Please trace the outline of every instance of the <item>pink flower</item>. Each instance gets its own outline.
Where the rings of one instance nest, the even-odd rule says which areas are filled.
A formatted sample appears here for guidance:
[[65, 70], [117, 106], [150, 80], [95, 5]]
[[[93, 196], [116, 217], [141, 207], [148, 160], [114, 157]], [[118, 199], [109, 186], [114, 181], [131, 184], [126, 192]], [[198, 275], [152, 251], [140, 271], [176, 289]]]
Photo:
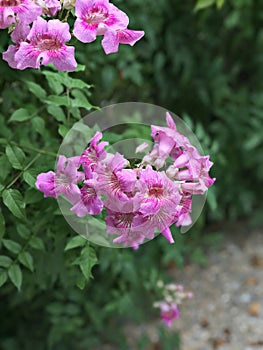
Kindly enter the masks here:
[[105, 220], [108, 234], [118, 235], [119, 237], [113, 239], [113, 243], [121, 243], [125, 246], [130, 246], [134, 249], [138, 249], [139, 245], [143, 243], [146, 238], [150, 239], [154, 238], [154, 231], [146, 232], [141, 225], [146, 221], [140, 213], [136, 201], [131, 200], [127, 202], [123, 202], [111, 200], [107, 200], [104, 204], [107, 212], [107, 216]]
[[[183, 154], [178, 157], [174, 162], [174, 166], [178, 168], [183, 168], [183, 171], [178, 173], [178, 179], [183, 180], [198, 180], [201, 172], [201, 167], [202, 157], [194, 146], [187, 146]], [[187, 168], [187, 171], [184, 170], [184, 168]], [[182, 176], [180, 175], [185, 174]]]
[[198, 182], [183, 182], [181, 185], [181, 187], [183, 191], [191, 194], [204, 194], [207, 190], [208, 189], [206, 185], [205, 187], [204, 181], [200, 179]]
[[84, 185], [80, 190], [80, 199], [71, 209], [71, 211], [75, 212], [78, 217], [82, 217], [86, 215], [87, 214], [96, 215], [100, 214], [103, 208], [103, 203], [100, 198], [99, 198], [95, 189], [95, 185], [89, 181], [84, 181]]
[[59, 0], [34, 0], [34, 2], [38, 5], [42, 7], [43, 13], [44, 14], [51, 16], [55, 16], [57, 12], [61, 10], [61, 5]]
[[37, 176], [36, 183], [36, 188], [39, 190], [44, 193], [44, 197], [52, 197], [57, 198], [57, 195], [55, 189], [55, 173], [52, 171], [50, 171], [46, 173], [42, 173]]
[[42, 173], [37, 176], [36, 185], [37, 189], [38, 189], [44, 193], [44, 197], [52, 197], [56, 198], [63, 194], [73, 203], [75, 203], [80, 199], [81, 193], [77, 185], [77, 183], [84, 180], [84, 175], [76, 169], [78, 169], [77, 161], [79, 157], [66, 158], [66, 157], [61, 155], [58, 159], [56, 172], [50, 171], [46, 173]]
[[183, 153], [183, 149], [188, 146], [191, 145], [188, 139], [183, 135], [178, 132], [175, 124], [170, 114], [167, 111], [166, 115], [166, 119], [168, 127], [166, 127], [151, 125], [151, 135], [155, 143], [152, 151], [143, 158], [143, 163], [150, 164], [154, 166], [158, 169], [162, 168], [165, 164], [166, 159], [170, 156], [175, 159]]
[[34, 1], [28, 0], [0, 0], [0, 30], [9, 27], [13, 23], [19, 22], [24, 24], [29, 24], [33, 22], [37, 17], [41, 15], [42, 11], [41, 7], [37, 6]]
[[124, 158], [121, 154], [117, 153], [109, 160], [108, 165], [103, 165], [98, 167], [96, 171], [98, 175], [98, 188], [99, 192], [109, 198], [111, 198], [117, 201], [125, 201], [129, 200], [130, 194], [133, 190], [137, 179], [135, 170], [129, 169], [122, 169], [129, 164], [128, 160]]
[[176, 213], [176, 209], [181, 200], [181, 196], [179, 192], [179, 188], [177, 184], [169, 179], [164, 172], [158, 172], [154, 170], [148, 165], [147, 168], [139, 172], [139, 179], [136, 185], [139, 191], [139, 193], [137, 197], [140, 202], [140, 211], [144, 218], [148, 218], [143, 228], [147, 231], [156, 228], [173, 244], [173, 240], [168, 227], [174, 222], [174, 218]]
[[180, 315], [179, 310], [176, 303], [169, 304], [165, 302], [160, 302], [161, 316], [162, 321], [166, 323], [168, 327], [171, 327], [172, 323], [172, 321], [178, 319]]
[[186, 192], [185, 194], [184, 191], [180, 202], [177, 208], [177, 211], [173, 221], [176, 222], [176, 226], [187, 226], [191, 224], [192, 222], [191, 216], [190, 215], [192, 208], [192, 195]]
[[100, 162], [106, 158], [107, 154], [104, 148], [108, 145], [108, 142], [100, 142], [99, 144], [99, 141], [102, 137], [102, 133], [98, 132], [96, 132], [96, 133], [92, 139], [91, 139], [89, 147], [85, 150], [83, 152], [80, 158], [80, 163], [85, 171], [90, 172], [94, 171], [98, 163]]
[[5, 53], [4, 51], [2, 56], [5, 61], [7, 61], [10, 67], [16, 69], [17, 67], [17, 63], [15, 60], [15, 55], [19, 48], [21, 42], [25, 41], [30, 31], [30, 29], [29, 25], [25, 25], [22, 23], [18, 23], [20, 24], [17, 24], [14, 30], [11, 35], [13, 42], [17, 44], [15, 45], [10, 45]]
[[129, 20], [126, 14], [120, 10], [112, 4], [107, 0], [76, 0], [75, 10], [75, 14], [77, 18], [75, 22], [73, 33], [77, 39], [82, 42], [87, 43], [91, 42], [95, 40], [97, 35], [102, 35], [106, 32], [107, 28], [111, 28], [113, 30], [126, 29], [129, 21]]
[[209, 171], [211, 167], [213, 164], [214, 163], [209, 160], [210, 157], [208, 156], [203, 156], [201, 160], [201, 165], [200, 178], [204, 183], [207, 188], [213, 185], [213, 184], [216, 180], [216, 178], [210, 178], [209, 173]]
[[145, 35], [144, 31], [136, 31], [127, 29], [119, 30], [114, 31], [109, 29], [105, 32], [104, 37], [102, 41], [102, 45], [105, 52], [107, 54], [113, 53], [118, 51], [119, 45], [120, 44], [128, 44], [132, 46]]
[[144, 142], [138, 146], [135, 151], [135, 153], [140, 153], [144, 152], [148, 147], [149, 149], [149, 144], [145, 142]]
[[[142, 215], [138, 212], [133, 211], [129, 212], [125, 212], [121, 211], [116, 212], [106, 207], [107, 212], [107, 216], [105, 220], [108, 234], [114, 234], [120, 236], [114, 239], [113, 238], [113, 243], [123, 243], [124, 246], [130, 246], [134, 249], [138, 249], [139, 245], [143, 243], [143, 242], [147, 236], [143, 230], [133, 224], [134, 218]], [[154, 236], [153, 231], [148, 237], [151, 240]]]
[[84, 179], [83, 174], [78, 171], [74, 160], [68, 159], [64, 156], [60, 155], [58, 159], [56, 172], [54, 181], [55, 187], [56, 196], [59, 196], [63, 194], [73, 203], [76, 203], [79, 199], [81, 195], [80, 189], [76, 184]]
[[28, 42], [21, 42], [18, 50], [15, 55], [15, 60], [17, 63], [17, 68], [22, 70], [28, 67], [35, 68], [40, 68], [40, 64], [46, 65], [52, 63], [58, 69], [62, 71], [74, 71], [77, 65], [77, 63], [74, 57], [74, 47], [65, 46], [65, 42], [70, 40], [71, 36], [69, 32], [69, 25], [58, 20], [57, 19], [46, 22], [43, 18], [39, 17], [34, 22], [31, 30], [27, 37]]
[[154, 302], [153, 306], [159, 308], [160, 308], [162, 321], [165, 322], [168, 327], [171, 327], [172, 321], [178, 319], [180, 315], [178, 307], [182, 302], [183, 300], [193, 298], [193, 292], [185, 292], [183, 285], [179, 285], [172, 283], [164, 284], [162, 280], [157, 281], [157, 286], [162, 297], [162, 301]]

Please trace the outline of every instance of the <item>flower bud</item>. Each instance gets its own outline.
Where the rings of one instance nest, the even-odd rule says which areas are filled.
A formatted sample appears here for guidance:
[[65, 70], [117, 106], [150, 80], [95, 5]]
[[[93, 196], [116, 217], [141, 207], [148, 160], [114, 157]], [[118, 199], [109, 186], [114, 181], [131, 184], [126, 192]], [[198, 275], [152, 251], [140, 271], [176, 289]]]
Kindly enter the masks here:
[[74, 8], [76, 0], [60, 0], [61, 4], [64, 10], [65, 9], [69, 10], [73, 8]]

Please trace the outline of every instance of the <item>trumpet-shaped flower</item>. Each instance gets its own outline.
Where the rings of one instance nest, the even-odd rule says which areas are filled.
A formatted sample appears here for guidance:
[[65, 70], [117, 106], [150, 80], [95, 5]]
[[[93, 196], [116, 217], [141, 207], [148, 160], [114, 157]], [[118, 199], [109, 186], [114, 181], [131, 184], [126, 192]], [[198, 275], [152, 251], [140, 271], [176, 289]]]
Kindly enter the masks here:
[[35, 4], [34, 1], [28, 0], [0, 0], [0, 30], [9, 27], [13, 23], [19, 22], [25, 24], [29, 24], [33, 22], [37, 17], [41, 15], [42, 11], [41, 7]]
[[98, 132], [96, 132], [96, 133], [92, 139], [91, 138], [90, 144], [88, 148], [84, 150], [80, 158], [80, 163], [86, 172], [90, 172], [94, 171], [98, 163], [105, 159], [107, 155], [107, 154], [104, 148], [108, 145], [108, 142], [100, 142], [99, 144], [99, 141], [102, 137], [102, 133]]
[[78, 201], [81, 194], [79, 187], [78, 188], [77, 183], [83, 180], [83, 173], [79, 172], [74, 161], [75, 160], [68, 159], [64, 156], [60, 155], [58, 159], [56, 172], [55, 179], [55, 191], [57, 196], [64, 194], [72, 203], [76, 203]]
[[18, 23], [15, 28], [11, 35], [12, 41], [17, 45], [9, 45], [7, 51], [3, 52], [2, 56], [4, 60], [8, 62], [9, 66], [14, 69], [17, 68], [17, 63], [15, 59], [15, 55], [19, 48], [21, 42], [25, 41], [30, 31], [30, 29], [29, 25], [26, 25], [22, 23]]
[[58, 69], [62, 71], [71, 71], [75, 70], [77, 63], [74, 57], [74, 47], [65, 45], [65, 42], [69, 41], [71, 37], [69, 30], [69, 25], [56, 19], [54, 20], [46, 21], [39, 16], [35, 22], [34, 22], [30, 32], [27, 37], [27, 42], [21, 42], [18, 50], [15, 55], [15, 59], [18, 69], [24, 69], [28, 67], [35, 68], [40, 68], [41, 64], [45, 65], [52, 63]]
[[58, 13], [57, 12], [61, 9], [61, 4], [59, 0], [34, 0], [34, 2], [42, 8], [43, 14], [54, 16]]
[[113, 243], [121, 243], [125, 246], [130, 246], [134, 249], [138, 249], [139, 245], [144, 242], [145, 239], [151, 239], [155, 236], [153, 230], [146, 232], [141, 225], [146, 221], [141, 213], [134, 208], [134, 203], [131, 201], [127, 203], [120, 206], [118, 203], [113, 203], [108, 199], [105, 204], [107, 212], [107, 216], [105, 220], [108, 234], [114, 234], [119, 236], [113, 239]]
[[106, 54], [117, 52], [119, 47], [119, 44], [128, 44], [132, 46], [145, 35], [144, 31], [136, 31], [127, 29], [117, 30], [115, 31], [110, 29], [105, 32], [104, 37], [102, 41], [102, 46]]
[[139, 191], [138, 198], [140, 201], [140, 211], [147, 220], [144, 225], [145, 230], [151, 230], [157, 228], [173, 244], [173, 240], [168, 229], [170, 225], [174, 222], [174, 218], [176, 213], [178, 204], [180, 203], [181, 197], [178, 186], [177, 184], [169, 179], [164, 172], [158, 172], [154, 170], [148, 165], [147, 168], [139, 172], [139, 179], [136, 185]]
[[191, 216], [190, 215], [192, 208], [192, 195], [184, 191], [180, 202], [177, 208], [177, 212], [176, 213], [173, 221], [176, 222], [176, 226], [187, 226], [191, 224], [192, 222]]
[[172, 323], [172, 321], [178, 319], [180, 316], [179, 310], [177, 304], [174, 304], [176, 303], [169, 304], [165, 302], [160, 302], [161, 316], [162, 321], [165, 322], [168, 327], [171, 327]]
[[63, 194], [73, 203], [75, 203], [79, 200], [81, 193], [77, 183], [82, 181], [84, 179], [84, 175], [77, 170], [76, 163], [74, 159], [68, 159], [64, 156], [59, 156], [58, 160], [57, 165], [56, 173], [50, 171], [46, 173], [42, 173], [37, 176], [36, 185], [37, 188], [44, 193], [44, 197], [52, 197], [56, 198]]
[[125, 201], [129, 200], [130, 194], [133, 190], [137, 179], [135, 170], [129, 169], [122, 169], [130, 163], [120, 154], [116, 153], [110, 160], [106, 166], [103, 165], [98, 167], [97, 171], [98, 175], [98, 185], [99, 193], [103, 194], [107, 197], [117, 200]]
[[142, 231], [136, 229], [133, 225], [134, 217], [140, 214], [136, 212], [116, 212], [106, 207], [107, 212], [107, 216], [105, 220], [108, 234], [120, 235], [112, 241], [118, 243], [124, 243], [125, 246], [129, 245], [134, 247], [135, 249], [143, 242], [145, 238]]
[[184, 285], [177, 285], [173, 283], [165, 284], [160, 279], [157, 283], [158, 289], [162, 296], [162, 300], [160, 301], [154, 302], [153, 306], [159, 308], [160, 308], [161, 318], [164, 323], [170, 328], [172, 324], [172, 321], [178, 319], [180, 315], [178, 307], [185, 299], [189, 299], [193, 297], [193, 293], [184, 291]]
[[[193, 194], [204, 194], [215, 180], [209, 176], [209, 171], [213, 163], [209, 160], [209, 156], [201, 156], [198, 151], [185, 136], [179, 133], [174, 122], [168, 112], [166, 117], [168, 127], [152, 126], [152, 134], [154, 141], [154, 146], [151, 152], [145, 156], [140, 164], [131, 169], [131, 165], [127, 159], [119, 153], [107, 153], [105, 149], [107, 142], [100, 142], [102, 134], [98, 131], [91, 140], [89, 145], [80, 156], [68, 158], [60, 156], [58, 160], [56, 172], [49, 172], [38, 175], [36, 184], [37, 188], [43, 192], [45, 197], [51, 196], [56, 198], [63, 194], [70, 200], [73, 206], [70, 210], [80, 217], [87, 214], [98, 215], [105, 207], [107, 215], [105, 219], [107, 234], [114, 235], [112, 243], [120, 243], [124, 246], [130, 246], [136, 249], [147, 239], [152, 239], [157, 230], [171, 243], [175, 243], [169, 226], [175, 224], [179, 226], [187, 226], [192, 223], [191, 214]], [[168, 295], [163, 304], [158, 304], [161, 309], [162, 319], [170, 326], [172, 320], [179, 317], [178, 306], [181, 289], [177, 288], [177, 299], [171, 301]], [[174, 161], [164, 172], [159, 170], [165, 163], [168, 157]], [[146, 148], [147, 144], [141, 144], [136, 151], [141, 152]], [[19, 36], [16, 32], [17, 37], [12, 39], [19, 44]]]
[[157, 126], [155, 125], [151, 125], [151, 135], [155, 143], [152, 151], [143, 158], [143, 163], [154, 165], [158, 169], [162, 168], [165, 164], [166, 159], [170, 156], [175, 159], [183, 153], [183, 149], [190, 144], [189, 140], [183, 135], [178, 132], [175, 124], [170, 114], [167, 111], [166, 115], [166, 119], [168, 127]]
[[55, 173], [52, 171], [50, 171], [46, 173], [42, 173], [37, 176], [36, 183], [36, 188], [42, 192], [44, 193], [44, 197], [52, 197], [57, 198], [57, 194], [55, 190]]
[[80, 189], [80, 199], [71, 209], [71, 211], [75, 212], [77, 216], [81, 217], [86, 215], [87, 214], [96, 215], [100, 214], [103, 208], [103, 203], [97, 194], [95, 187], [95, 184], [90, 181], [84, 181], [85, 185]]
[[75, 22], [73, 33], [77, 39], [82, 42], [87, 43], [91, 42], [95, 40], [97, 35], [104, 35], [108, 27], [113, 30], [126, 29], [129, 21], [129, 20], [126, 14], [120, 10], [112, 4], [107, 0], [76, 0], [75, 9], [75, 14], [77, 18]]
[[[141, 212], [147, 215], [153, 215], [157, 214], [160, 209], [164, 206], [169, 206], [175, 207], [179, 204], [181, 197], [179, 193], [177, 184], [169, 179], [164, 172], [158, 172], [154, 170], [148, 165], [147, 168], [140, 171], [139, 176], [139, 180], [137, 184], [137, 188], [139, 189], [140, 193], [139, 197], [140, 197], [142, 201], [140, 207]], [[168, 207], [166, 212], [169, 212]]]

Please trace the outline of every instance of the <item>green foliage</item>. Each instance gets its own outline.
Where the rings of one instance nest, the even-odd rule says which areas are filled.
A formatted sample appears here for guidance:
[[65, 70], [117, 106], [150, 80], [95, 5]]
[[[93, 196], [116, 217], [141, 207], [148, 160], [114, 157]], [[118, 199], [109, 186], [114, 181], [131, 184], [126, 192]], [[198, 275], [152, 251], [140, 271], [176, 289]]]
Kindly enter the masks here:
[[224, 4], [225, 0], [198, 0], [195, 7], [195, 11], [196, 11], [207, 8], [208, 7], [212, 5], [216, 4], [217, 8], [220, 9]]
[[[205, 266], [207, 248], [217, 248], [223, 238], [219, 231], [206, 234], [206, 224], [212, 221], [245, 218], [256, 224], [262, 222], [262, 204], [258, 199], [263, 196], [262, 132], [263, 128], [262, 110], [263, 106], [262, 19], [259, 2], [244, 0], [183, 2], [179, 0], [143, 1], [135, 0], [131, 2], [116, 0], [115, 4], [131, 15], [131, 27], [146, 30], [145, 38], [133, 47], [121, 46], [118, 54], [105, 56], [99, 43], [78, 44], [78, 59], [87, 67], [79, 66], [76, 74], [58, 73], [48, 67], [41, 72], [11, 70], [4, 63], [0, 65], [0, 186], [1, 200], [0, 223], [0, 277], [1, 315], [4, 321], [0, 331], [1, 350], [30, 349], [46, 350], [101, 349], [104, 343], [119, 349], [128, 349], [127, 337], [122, 333], [126, 322], [140, 326], [158, 316], [152, 306], [155, 296], [156, 283], [159, 278], [168, 279], [164, 272], [173, 267], [183, 268], [186, 259]], [[182, 235], [173, 227], [176, 244], [171, 246], [161, 236], [139, 248], [138, 252], [129, 249], [115, 250], [91, 246], [86, 240], [75, 234], [62, 217], [55, 200], [51, 198], [43, 199], [43, 195], [35, 189], [35, 180], [38, 173], [53, 170], [57, 152], [63, 138], [74, 123], [93, 108], [93, 103], [100, 106], [123, 101], [145, 101], [163, 106], [180, 115], [193, 130], [206, 152], [215, 164], [211, 174], [217, 178], [215, 186], [209, 191], [205, 211], [188, 234]], [[179, 337], [160, 330], [160, 348], [179, 348]], [[123, 137], [147, 137], [148, 130], [125, 130]], [[144, 349], [150, 342], [146, 336], [139, 338], [135, 348]], [[6, 31], [0, 31], [0, 45], [2, 51], [7, 47]], [[119, 130], [113, 131], [108, 135], [110, 143], [120, 139]], [[91, 104], [91, 82], [95, 85]]]
[[[20, 290], [22, 283], [25, 268], [38, 275], [36, 285], [42, 286], [46, 284], [41, 277], [43, 267], [52, 254], [58, 254], [62, 257], [66, 237], [72, 233], [70, 229], [64, 225], [63, 219], [58, 217], [57, 224], [53, 224], [53, 217], [56, 205], [55, 201], [50, 201], [51, 205], [43, 201], [42, 196], [35, 187], [36, 175], [41, 172], [52, 169], [61, 139], [58, 134], [62, 127], [68, 130], [75, 120], [81, 119], [81, 113], [89, 110], [93, 107], [88, 100], [91, 86], [81, 80], [77, 76], [71, 77], [66, 73], [58, 73], [50, 70], [46, 70], [41, 73], [35, 72], [26, 77], [22, 75], [15, 80], [15, 86], [7, 80], [1, 81], [4, 100], [3, 98], [1, 105], [0, 152], [3, 171], [1, 173], [1, 199], [4, 206], [0, 214], [1, 244], [4, 250], [0, 260], [1, 270], [1, 285], [5, 284], [8, 277], [15, 287]], [[95, 251], [90, 247], [84, 247], [81, 253], [80, 270], [87, 282], [91, 276], [91, 270], [97, 261]], [[61, 272], [59, 267], [50, 273], [53, 284]], [[39, 261], [39, 257], [34, 251], [42, 252], [42, 262]], [[76, 277], [75, 284], [79, 283]], [[32, 281], [36, 278], [32, 275]], [[72, 270], [76, 269], [72, 265]]]

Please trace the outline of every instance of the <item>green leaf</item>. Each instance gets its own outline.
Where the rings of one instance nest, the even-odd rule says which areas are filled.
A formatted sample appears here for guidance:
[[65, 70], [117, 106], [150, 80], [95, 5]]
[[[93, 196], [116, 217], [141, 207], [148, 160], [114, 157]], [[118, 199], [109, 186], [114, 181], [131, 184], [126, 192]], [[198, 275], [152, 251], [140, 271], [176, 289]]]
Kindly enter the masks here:
[[25, 202], [26, 204], [30, 204], [39, 202], [43, 200], [43, 194], [39, 191], [34, 190], [36, 189], [30, 188], [26, 191], [25, 196]]
[[89, 102], [85, 95], [80, 91], [76, 89], [75, 89], [71, 91], [72, 96], [73, 96], [76, 98], [72, 100], [72, 107], [76, 107], [80, 108], [81, 107], [86, 109], [89, 110], [93, 107], [92, 106]]
[[13, 113], [9, 119], [9, 122], [23, 122], [29, 120], [31, 117], [30, 113], [25, 109], [24, 108], [20, 108]]
[[59, 82], [57, 78], [58, 74], [59, 73], [49, 72], [47, 71], [42, 73], [45, 75], [48, 82], [48, 84], [51, 90], [55, 92], [54, 93], [58, 95], [62, 93], [64, 90], [64, 89], [63, 85]]
[[38, 116], [34, 117], [31, 121], [31, 123], [34, 129], [41, 135], [45, 134], [45, 122], [41, 117]]
[[91, 271], [94, 265], [96, 265], [98, 260], [97, 259], [96, 254], [93, 248], [89, 246], [87, 246], [82, 249], [80, 259], [80, 263], [79, 263], [81, 271], [86, 279], [87, 280], [91, 277], [92, 277]]
[[9, 190], [4, 190], [2, 195], [4, 204], [5, 204], [12, 213], [15, 216], [20, 219], [26, 219], [25, 210], [25, 204], [23, 198], [21, 194], [18, 190], [14, 189], [7, 189]]
[[69, 102], [67, 96], [59, 96], [55, 95], [51, 95], [43, 101], [49, 104], [53, 104], [57, 106], [68, 106], [69, 104]]
[[6, 155], [9, 161], [13, 168], [21, 170], [22, 169], [23, 169], [25, 158], [26, 158], [24, 152], [19, 148], [15, 146], [7, 145], [6, 150]]
[[85, 71], [85, 67], [86, 69], [85, 65], [78, 64], [75, 70], [75, 72]]
[[6, 268], [10, 266], [12, 262], [12, 259], [11, 258], [7, 256], [1, 255], [0, 258], [0, 266], [4, 267]]
[[64, 125], [60, 125], [58, 129], [58, 133], [64, 138], [68, 132], [70, 130]]
[[22, 248], [20, 244], [12, 240], [8, 239], [4, 239], [2, 240], [4, 247], [5, 245], [5, 248], [9, 250], [11, 252], [15, 254], [17, 254], [21, 251], [21, 247]]
[[21, 238], [22, 237], [24, 239], [28, 239], [30, 237], [31, 233], [29, 229], [24, 225], [23, 224], [19, 224], [16, 226], [17, 230], [17, 231]]
[[1, 181], [4, 181], [7, 177], [10, 172], [11, 168], [12, 169], [11, 165], [8, 160], [7, 156], [5, 154], [0, 157], [0, 169], [1, 169], [0, 173], [0, 177]]
[[46, 91], [39, 85], [33, 82], [27, 81], [26, 80], [26, 84], [28, 87], [29, 91], [35, 95], [35, 96], [41, 100], [45, 98], [46, 96]]
[[82, 290], [85, 288], [86, 284], [86, 280], [84, 276], [82, 275], [77, 279], [76, 283], [77, 287]]
[[216, 4], [218, 9], [221, 9], [224, 4], [225, 0], [216, 0]]
[[53, 105], [49, 105], [47, 109], [48, 113], [52, 115], [57, 121], [65, 123], [66, 119], [63, 109], [61, 107]]
[[72, 238], [71, 238], [67, 244], [65, 248], [65, 251], [79, 247], [80, 247], [84, 246], [87, 242], [87, 240], [81, 236], [76, 236]]
[[5, 220], [3, 215], [1, 211], [0, 212], [0, 243], [4, 235], [5, 231]]
[[5, 283], [7, 280], [7, 272], [3, 270], [1, 271], [0, 272], [0, 287], [2, 287]]
[[23, 174], [23, 178], [24, 180], [30, 187], [35, 188], [35, 185], [36, 179], [29, 171], [25, 171]]
[[70, 86], [69, 87], [70, 89], [75, 88], [82, 89], [86, 89], [84, 88], [90, 89], [92, 86], [79, 79], [74, 79], [70, 78], [69, 83]]
[[194, 11], [197, 11], [208, 7], [214, 4], [215, 2], [215, 0], [198, 0], [196, 5], [194, 9]]
[[28, 252], [23, 251], [18, 255], [18, 259], [20, 262], [21, 263], [31, 271], [33, 271], [34, 270], [33, 259], [30, 253]]
[[30, 246], [35, 249], [44, 251], [45, 249], [44, 243], [43, 243], [42, 239], [41, 239], [38, 237], [33, 236], [30, 240], [29, 243]]
[[11, 265], [11, 266], [8, 270], [8, 275], [10, 279], [17, 289], [19, 290], [21, 289], [22, 279], [22, 273], [19, 265], [17, 264], [13, 265]]

